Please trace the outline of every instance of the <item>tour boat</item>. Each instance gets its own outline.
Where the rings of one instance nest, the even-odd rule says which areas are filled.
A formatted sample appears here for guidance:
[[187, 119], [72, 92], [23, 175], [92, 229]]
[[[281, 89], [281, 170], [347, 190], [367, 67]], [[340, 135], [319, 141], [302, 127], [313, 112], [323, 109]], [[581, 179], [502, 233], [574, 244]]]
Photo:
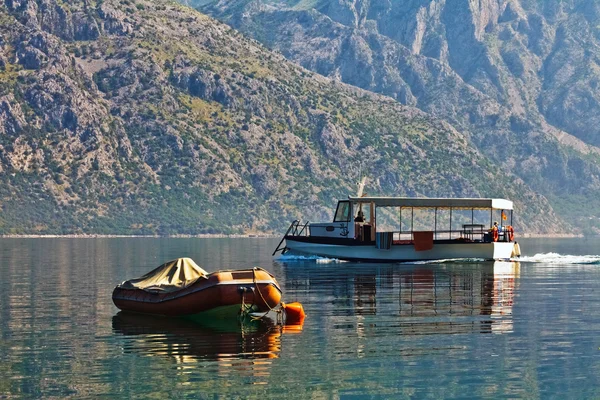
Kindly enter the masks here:
[[155, 315], [200, 318], [226, 318], [242, 314], [263, 313], [282, 310], [286, 315], [288, 322], [296, 321], [304, 315], [301, 304], [295, 303], [286, 305], [281, 302], [282, 292], [275, 278], [265, 270], [257, 267], [249, 269], [217, 271], [209, 274], [188, 258], [180, 258], [164, 264], [140, 278], [126, 281], [116, 287], [113, 292], [113, 301], [118, 308], [124, 311]]
[[520, 256], [520, 248], [514, 237], [514, 230], [512, 226], [513, 212], [513, 202], [505, 199], [483, 198], [434, 198], [374, 197], [362, 196], [359, 188], [359, 195], [338, 202], [332, 222], [313, 223], [296, 221], [292, 223], [273, 254], [279, 251], [302, 255], [311, 255], [342, 260], [370, 262], [404, 262], [471, 258], [489, 260], [505, 260]]

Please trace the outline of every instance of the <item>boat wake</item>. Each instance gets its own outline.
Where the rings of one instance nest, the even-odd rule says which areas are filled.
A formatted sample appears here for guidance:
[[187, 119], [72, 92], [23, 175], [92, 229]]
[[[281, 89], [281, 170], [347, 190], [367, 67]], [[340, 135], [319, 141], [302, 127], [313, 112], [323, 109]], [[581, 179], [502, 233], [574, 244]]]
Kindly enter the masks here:
[[[533, 256], [524, 256], [512, 259], [509, 261], [524, 263], [531, 263], [559, 265], [600, 265], [600, 255], [563, 255], [556, 253], [539, 253]], [[313, 256], [286, 254], [277, 258], [278, 261], [285, 262], [304, 262], [308, 261], [320, 264], [339, 263], [344, 263], [348, 261], [337, 259]], [[420, 261], [411, 261], [398, 263], [402, 265], [419, 265], [442, 264], [473, 264], [485, 262], [487, 260], [480, 258], [458, 258], [454, 259], [447, 259]]]
[[419, 265], [432, 264], [444, 264], [459, 263], [463, 264], [468, 263], [479, 263], [487, 261], [481, 258], [455, 258], [453, 259], [427, 260], [428, 261], [417, 261], [403, 262], [399, 264]]
[[563, 255], [556, 253], [539, 253], [533, 256], [523, 256], [515, 260], [524, 263], [536, 263], [570, 265], [589, 265], [600, 264], [600, 255]]
[[277, 261], [286, 262], [303, 262], [308, 261], [315, 262], [320, 264], [335, 263], [342, 263], [347, 261], [332, 258], [328, 258], [319, 256], [311, 256], [288, 254], [278, 256]]

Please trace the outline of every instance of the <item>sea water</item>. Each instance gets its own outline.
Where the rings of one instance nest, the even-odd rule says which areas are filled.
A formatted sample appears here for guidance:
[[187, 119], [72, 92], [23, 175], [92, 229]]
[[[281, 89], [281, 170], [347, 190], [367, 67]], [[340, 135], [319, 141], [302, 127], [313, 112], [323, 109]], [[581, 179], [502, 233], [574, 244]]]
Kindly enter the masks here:
[[[309, 257], [271, 257], [277, 239], [216, 239], [90, 238], [82, 239], [0, 239], [0, 398], [230, 398], [234, 397], [313, 398], [600, 398], [600, 239], [533, 239], [520, 241], [523, 254], [519, 262], [488, 262], [468, 260], [413, 264], [359, 264]], [[301, 301], [307, 314], [303, 327], [281, 327], [269, 320], [252, 322], [224, 321], [191, 322], [118, 313], [111, 300], [112, 289], [121, 281], [139, 276], [170, 259], [189, 256], [208, 271], [259, 266], [275, 274], [284, 291], [285, 302]]]

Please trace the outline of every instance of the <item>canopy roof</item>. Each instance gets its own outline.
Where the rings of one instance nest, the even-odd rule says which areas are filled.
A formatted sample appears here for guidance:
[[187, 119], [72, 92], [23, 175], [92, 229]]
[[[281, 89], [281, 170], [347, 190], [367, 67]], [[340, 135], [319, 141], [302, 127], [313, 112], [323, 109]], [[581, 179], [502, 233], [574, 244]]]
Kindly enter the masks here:
[[505, 199], [479, 198], [418, 198], [396, 197], [348, 197], [351, 202], [369, 203], [373, 202], [376, 206], [381, 207], [426, 208], [443, 208], [466, 209], [485, 209], [508, 210], [513, 210], [513, 202]]
[[200, 278], [206, 276], [207, 272], [200, 267], [190, 258], [180, 258], [168, 262], [151, 271], [139, 278], [130, 280], [122, 283], [120, 287], [133, 289], [134, 288], [152, 292], [171, 292], [183, 289], [194, 283]]

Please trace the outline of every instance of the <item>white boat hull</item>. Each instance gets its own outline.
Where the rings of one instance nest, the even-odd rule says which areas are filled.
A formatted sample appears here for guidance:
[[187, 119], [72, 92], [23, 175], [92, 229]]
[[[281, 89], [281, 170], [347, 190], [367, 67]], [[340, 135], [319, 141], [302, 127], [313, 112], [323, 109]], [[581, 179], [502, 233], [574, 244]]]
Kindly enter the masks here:
[[327, 244], [299, 241], [287, 238], [286, 243], [287, 249], [295, 254], [312, 255], [343, 260], [395, 262], [438, 260], [472, 258], [490, 260], [506, 260], [511, 258], [515, 244], [511, 242], [471, 243], [446, 243], [434, 244], [432, 249], [424, 251], [416, 251], [414, 245], [406, 244], [392, 245], [390, 249], [379, 249], [375, 246]]

